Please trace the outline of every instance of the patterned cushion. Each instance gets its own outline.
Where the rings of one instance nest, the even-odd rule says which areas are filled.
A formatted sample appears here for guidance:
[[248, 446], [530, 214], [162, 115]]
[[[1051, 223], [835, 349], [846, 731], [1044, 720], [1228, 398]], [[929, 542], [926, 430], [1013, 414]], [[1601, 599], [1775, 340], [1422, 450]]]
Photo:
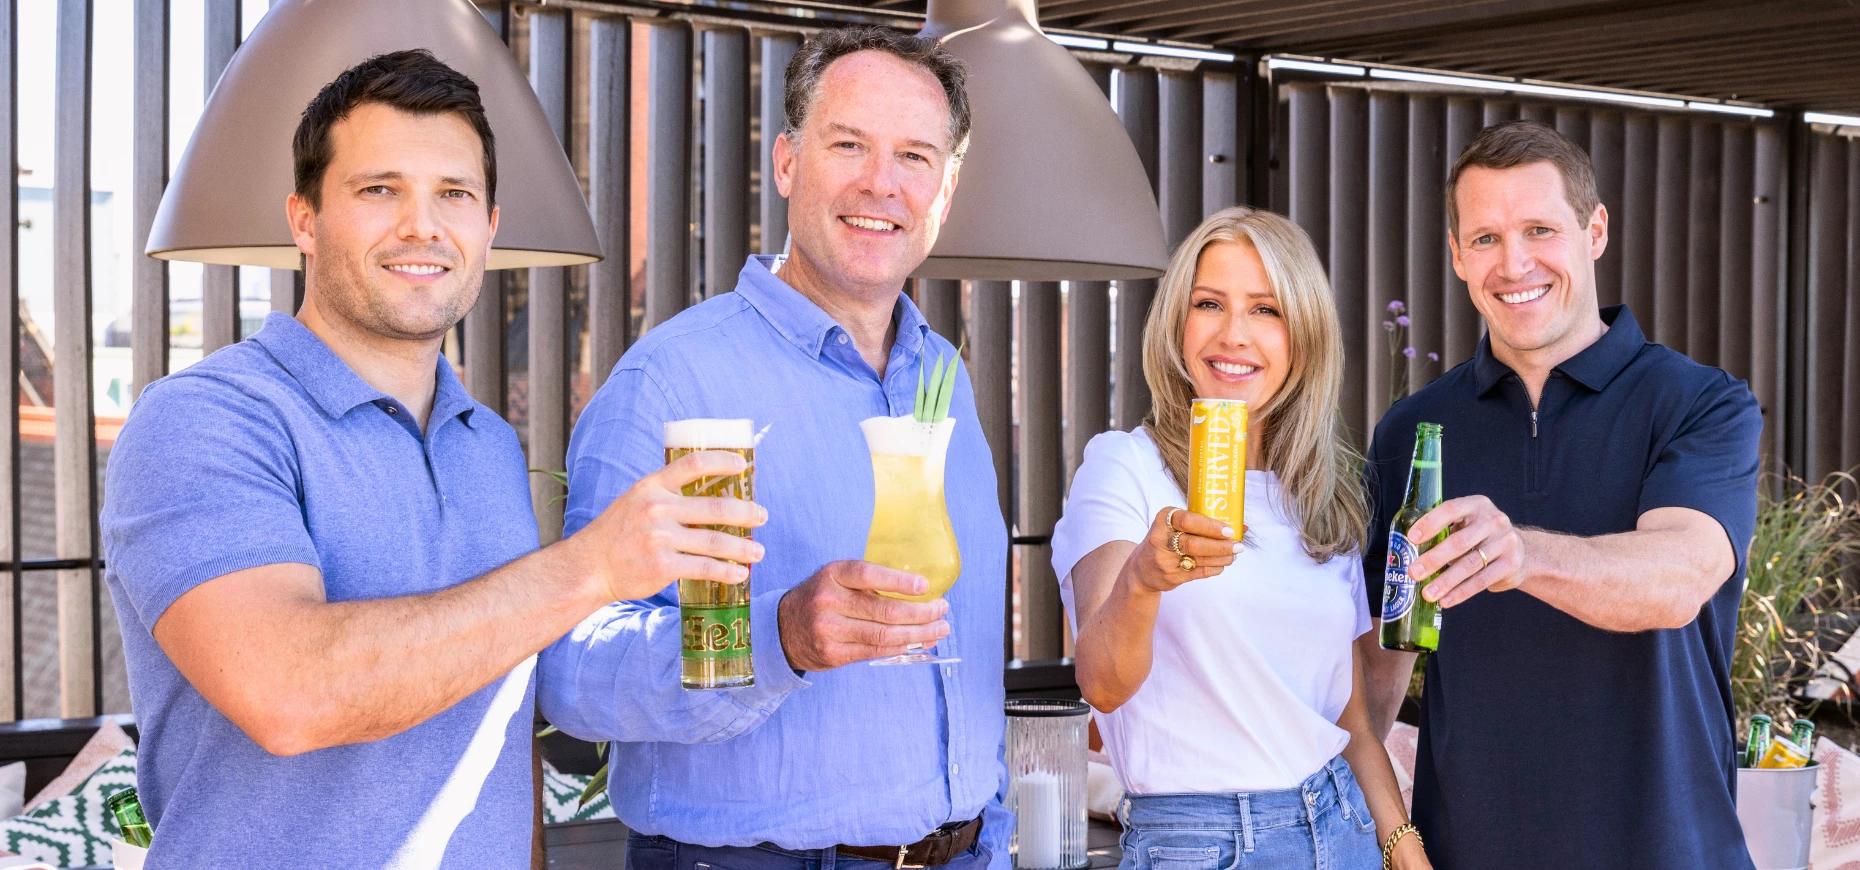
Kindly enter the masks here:
[[1814, 751], [1814, 758], [1820, 764], [1811, 838], [1810, 866], [1816, 870], [1860, 870], [1860, 758], [1826, 738], [1819, 738]]
[[104, 802], [110, 795], [134, 785], [136, 780], [136, 755], [133, 747], [124, 749], [86, 779], [70, 794], [44, 802], [25, 814], [0, 822], [0, 849], [60, 867], [108, 865], [112, 862], [111, 840], [121, 833]]
[[614, 818], [608, 794], [604, 791], [584, 807], [577, 807], [580, 797], [592, 776], [561, 773], [545, 760], [543, 764], [544, 772], [543, 802], [545, 822], [551, 824], [564, 822]]

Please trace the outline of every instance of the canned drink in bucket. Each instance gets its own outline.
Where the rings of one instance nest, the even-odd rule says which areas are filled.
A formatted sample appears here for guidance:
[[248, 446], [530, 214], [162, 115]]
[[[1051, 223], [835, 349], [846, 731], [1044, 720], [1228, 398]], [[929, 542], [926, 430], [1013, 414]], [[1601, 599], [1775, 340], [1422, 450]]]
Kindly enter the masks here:
[[1776, 735], [1771, 740], [1757, 767], [1768, 769], [1789, 769], [1806, 767], [1810, 758], [1808, 750], [1798, 746], [1788, 737]]
[[1245, 401], [1196, 398], [1191, 407], [1191, 476], [1188, 509], [1233, 527], [1236, 537], [1244, 533], [1245, 469], [1248, 410]]

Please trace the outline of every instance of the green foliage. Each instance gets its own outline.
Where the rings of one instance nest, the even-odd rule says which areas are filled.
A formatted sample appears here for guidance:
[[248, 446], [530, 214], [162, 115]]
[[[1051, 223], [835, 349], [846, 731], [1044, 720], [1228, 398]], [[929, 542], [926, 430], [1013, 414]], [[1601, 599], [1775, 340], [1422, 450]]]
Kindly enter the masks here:
[[[579, 799], [578, 808], [586, 806], [601, 795], [607, 788], [609, 778], [610, 762], [605, 762], [590, 780]], [[598, 753], [605, 761], [607, 742], [596, 743]]]
[[531, 468], [527, 470], [532, 474], [542, 474], [554, 480], [563, 487], [564, 492], [552, 498], [549, 504], [553, 505], [566, 500], [566, 491], [568, 484], [568, 477], [564, 471]]
[[1860, 483], [1851, 473], [1836, 473], [1813, 485], [1792, 475], [1760, 489], [1757, 525], [1749, 551], [1746, 587], [1740, 604], [1731, 680], [1741, 735], [1751, 714], [1766, 713], [1780, 724], [1811, 715], [1817, 702], [1799, 696], [1800, 689], [1855, 629], [1856, 589], [1841, 577], [1860, 559], [1860, 503], [1851, 499]]
[[[577, 808], [586, 806], [606, 790], [609, 779], [610, 762], [606, 759], [609, 743], [604, 741], [594, 743], [597, 756], [604, 762], [590, 780], [579, 799]], [[560, 732], [556, 726], [549, 725], [536, 732], [535, 737], [539, 739]]]

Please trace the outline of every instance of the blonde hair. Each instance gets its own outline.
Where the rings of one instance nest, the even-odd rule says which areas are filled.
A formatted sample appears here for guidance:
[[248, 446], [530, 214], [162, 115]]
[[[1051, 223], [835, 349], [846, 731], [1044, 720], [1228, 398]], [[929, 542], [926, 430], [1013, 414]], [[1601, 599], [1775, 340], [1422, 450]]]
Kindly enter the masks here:
[[1216, 243], [1246, 243], [1259, 255], [1289, 331], [1290, 371], [1276, 396], [1248, 412], [1261, 466], [1278, 473], [1289, 504], [1283, 505], [1300, 529], [1306, 553], [1319, 562], [1361, 551], [1368, 511], [1358, 474], [1360, 459], [1344, 433], [1339, 410], [1344, 361], [1342, 337], [1332, 293], [1324, 268], [1308, 236], [1295, 224], [1274, 212], [1235, 206], [1210, 216], [1174, 252], [1149, 312], [1143, 340], [1144, 374], [1152, 395], [1153, 408], [1144, 421], [1169, 473], [1179, 482], [1189, 481], [1191, 404], [1196, 392], [1184, 363], [1183, 336], [1195, 274], [1204, 249]]

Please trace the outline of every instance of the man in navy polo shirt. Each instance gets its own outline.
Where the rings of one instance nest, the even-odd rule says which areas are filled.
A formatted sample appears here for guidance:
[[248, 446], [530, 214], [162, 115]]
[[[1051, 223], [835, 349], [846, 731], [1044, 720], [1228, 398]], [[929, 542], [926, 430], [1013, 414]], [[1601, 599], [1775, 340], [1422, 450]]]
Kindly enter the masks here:
[[297, 319], [274, 312], [257, 335], [145, 389], [120, 435], [110, 465], [102, 536], [141, 732], [138, 784], [156, 833], [147, 868], [512, 868], [529, 866], [532, 823], [530, 740], [535, 654], [606, 603], [653, 594], [677, 577], [743, 581], [747, 569], [716, 560], [758, 561], [759, 545], [685, 525], [761, 525], [763, 510], [745, 501], [677, 496], [685, 481], [740, 470], [742, 459], [719, 451], [694, 455], [645, 477], [572, 538], [539, 551], [523, 456], [512, 427], [467, 395], [440, 351], [443, 336], [475, 302], [496, 227], [494, 142], [474, 83], [421, 50], [373, 57], [336, 78], [308, 106], [293, 143], [297, 185], [286, 210], [306, 264], [306, 300]]
[[[1543, 124], [1515, 122], [1485, 129], [1458, 158], [1447, 188], [1453, 262], [1489, 328], [1474, 357], [1392, 408], [1377, 427], [1370, 457], [1373, 515], [1364, 565], [1372, 607], [1380, 604], [1390, 517], [1398, 511], [1418, 421], [1444, 425], [1444, 502], [1408, 532], [1415, 541], [1452, 533], [1408, 569], [1416, 579], [1442, 571], [1423, 594], [1445, 606], [1440, 649], [1428, 659], [1412, 811], [1434, 865], [1442, 870], [1616, 868], [1750, 869], [1734, 807], [1734, 742], [1729, 667], [1747, 546], [1754, 528], [1760, 412], [1745, 383], [1649, 341], [1624, 305], [1598, 311], [1593, 264], [1607, 244], [1607, 221], [1585, 152]], [[1369, 658], [1386, 717], [1413, 657], [1374, 649]]]

